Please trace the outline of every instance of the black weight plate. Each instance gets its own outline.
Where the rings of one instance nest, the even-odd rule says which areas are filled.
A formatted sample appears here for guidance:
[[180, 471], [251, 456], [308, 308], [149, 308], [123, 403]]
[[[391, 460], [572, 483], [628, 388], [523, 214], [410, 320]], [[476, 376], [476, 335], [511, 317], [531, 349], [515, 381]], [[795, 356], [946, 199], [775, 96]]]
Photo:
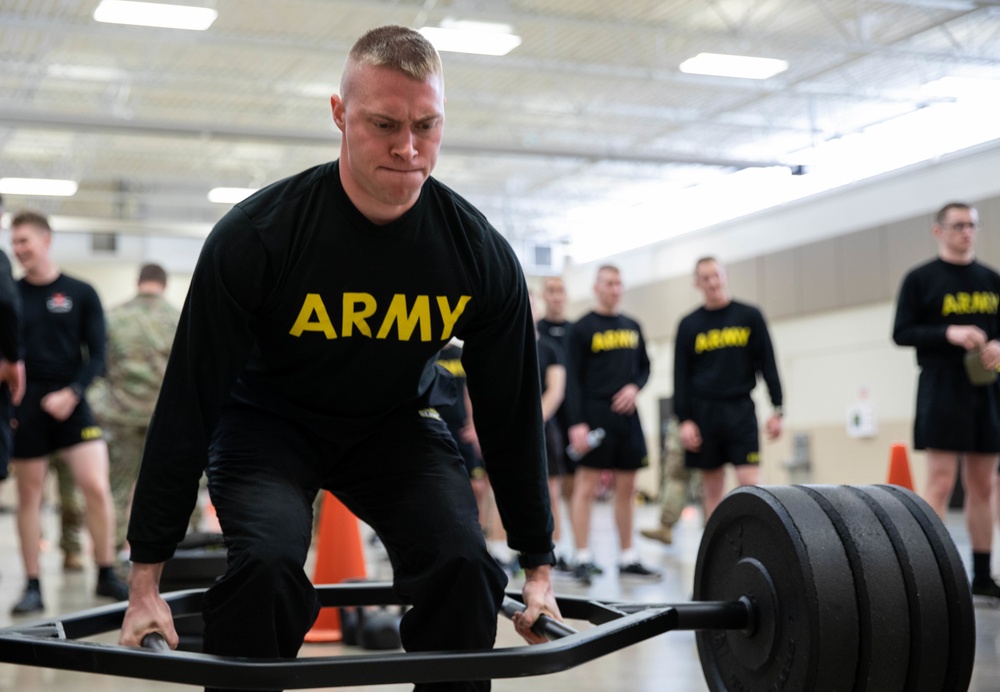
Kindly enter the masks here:
[[893, 553], [902, 568], [902, 584], [907, 594], [910, 629], [909, 636], [910, 645], [909, 668], [904, 689], [908, 692], [939, 692], [946, 689], [945, 684], [950, 637], [949, 617], [943, 582], [934, 553], [921, 526], [906, 507], [894, 496], [877, 486], [852, 486], [848, 489], [866, 502], [885, 530], [893, 546]]
[[747, 486], [734, 490], [719, 505], [705, 527], [695, 571], [694, 600], [733, 601], [746, 597], [754, 604], [757, 622], [746, 631], [699, 631], [695, 636], [706, 681], [713, 692], [744, 690], [806, 690], [820, 692], [851, 690], [857, 665], [859, 628], [854, 582], [847, 556], [834, 526], [818, 503], [798, 488]]
[[859, 655], [857, 676], [851, 689], [857, 692], [902, 692], [906, 683], [910, 650], [910, 630], [908, 597], [900, 564], [888, 535], [873, 511], [862, 499], [843, 486], [800, 486], [816, 501], [831, 520], [844, 546], [854, 579], [859, 618]]
[[950, 645], [948, 652], [948, 669], [943, 689], [960, 692], [968, 689], [971, 680], [976, 644], [975, 619], [971, 590], [965, 567], [950, 535], [941, 520], [928, 504], [913, 492], [898, 486], [884, 485], [879, 486], [899, 499], [911, 512], [923, 529], [936, 558], [944, 586], [949, 615]]

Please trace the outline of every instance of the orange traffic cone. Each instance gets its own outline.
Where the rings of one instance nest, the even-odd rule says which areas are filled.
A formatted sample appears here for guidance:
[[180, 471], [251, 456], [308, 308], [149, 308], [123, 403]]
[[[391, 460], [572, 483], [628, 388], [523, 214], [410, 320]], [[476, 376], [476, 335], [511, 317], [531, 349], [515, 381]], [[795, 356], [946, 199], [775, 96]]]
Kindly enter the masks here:
[[222, 533], [216, 509], [211, 501], [207, 501], [205, 506], [201, 523], [205, 526], [205, 530], [210, 533]]
[[[366, 570], [360, 531], [356, 517], [331, 493], [325, 492], [322, 504], [316, 552], [316, 561], [313, 584], [333, 584], [349, 579], [366, 578]], [[339, 610], [335, 608], [323, 608], [304, 640], [310, 643], [341, 641], [342, 634]]]
[[912, 491], [915, 490], [908, 460], [907, 446], [902, 443], [894, 443], [891, 448], [891, 455], [887, 483], [904, 487]]

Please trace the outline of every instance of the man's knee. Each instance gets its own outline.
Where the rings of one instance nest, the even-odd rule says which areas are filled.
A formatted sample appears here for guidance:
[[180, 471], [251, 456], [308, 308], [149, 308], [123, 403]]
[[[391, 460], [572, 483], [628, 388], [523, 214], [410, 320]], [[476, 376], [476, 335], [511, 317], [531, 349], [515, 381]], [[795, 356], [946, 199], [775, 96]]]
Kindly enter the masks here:
[[276, 584], [283, 583], [289, 575], [300, 573], [303, 567], [305, 555], [303, 549], [295, 545], [293, 541], [276, 540], [272, 538], [253, 541], [239, 541], [232, 544], [230, 555], [231, 570], [240, 574], [243, 578], [261, 581], [272, 581]]
[[985, 504], [990, 503], [995, 482], [996, 474], [996, 463], [995, 458], [969, 455], [966, 460], [963, 469], [963, 482], [967, 496], [974, 502]]
[[405, 648], [410, 651], [456, 648], [487, 648], [493, 645], [496, 634], [496, 622], [507, 581], [506, 575], [486, 550], [478, 551], [453, 550], [447, 547], [429, 566], [425, 573], [397, 579], [396, 585], [402, 596], [415, 606], [404, 616], [401, 628], [401, 634]]
[[584, 466], [578, 466], [575, 472], [573, 486], [574, 494], [585, 495], [590, 495], [596, 487], [601, 475], [602, 470]]
[[746, 464], [734, 467], [738, 485], [757, 485], [759, 482], [759, 466], [755, 464]]

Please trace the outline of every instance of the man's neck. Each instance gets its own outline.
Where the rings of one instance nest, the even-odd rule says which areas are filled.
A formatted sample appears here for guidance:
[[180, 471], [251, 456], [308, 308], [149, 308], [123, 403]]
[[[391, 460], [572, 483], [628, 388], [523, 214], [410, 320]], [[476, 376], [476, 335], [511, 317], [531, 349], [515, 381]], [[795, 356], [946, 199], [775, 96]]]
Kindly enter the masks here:
[[609, 307], [600, 305], [598, 305], [594, 308], [594, 312], [600, 315], [605, 316], [615, 316], [619, 314], [619, 310], [617, 306], [613, 306]]
[[715, 301], [705, 301], [704, 307], [708, 310], [719, 310], [724, 308], [728, 306], [732, 301], [731, 297], [727, 295], [723, 298], [719, 300]]
[[972, 263], [975, 259], [975, 253], [971, 250], [965, 253], [953, 253], [946, 250], [941, 250], [939, 253], [939, 258], [947, 263], [958, 265], [967, 265]]
[[59, 277], [60, 272], [57, 266], [53, 263], [49, 262], [39, 264], [32, 270], [25, 274], [25, 279], [29, 284], [38, 285], [46, 285], [51, 283]]
[[557, 324], [564, 322], [565, 318], [560, 314], [546, 313], [543, 318], [548, 322], [552, 323]]

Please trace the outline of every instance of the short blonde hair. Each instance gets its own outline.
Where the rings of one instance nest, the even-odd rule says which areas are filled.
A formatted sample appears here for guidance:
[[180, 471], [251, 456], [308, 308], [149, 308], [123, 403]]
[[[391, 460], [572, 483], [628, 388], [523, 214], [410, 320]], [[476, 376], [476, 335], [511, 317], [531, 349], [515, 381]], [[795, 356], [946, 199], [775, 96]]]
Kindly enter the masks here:
[[51, 234], [52, 230], [47, 217], [42, 213], [30, 210], [25, 210], [14, 215], [11, 221], [11, 228], [14, 229], [24, 225], [30, 225], [46, 233]]
[[439, 54], [430, 41], [417, 31], [409, 28], [396, 25], [386, 25], [368, 31], [356, 41], [349, 54], [341, 85], [342, 96], [346, 89], [348, 76], [354, 66], [366, 65], [387, 67], [419, 80], [424, 80], [429, 76], [442, 74], [442, 64]]

